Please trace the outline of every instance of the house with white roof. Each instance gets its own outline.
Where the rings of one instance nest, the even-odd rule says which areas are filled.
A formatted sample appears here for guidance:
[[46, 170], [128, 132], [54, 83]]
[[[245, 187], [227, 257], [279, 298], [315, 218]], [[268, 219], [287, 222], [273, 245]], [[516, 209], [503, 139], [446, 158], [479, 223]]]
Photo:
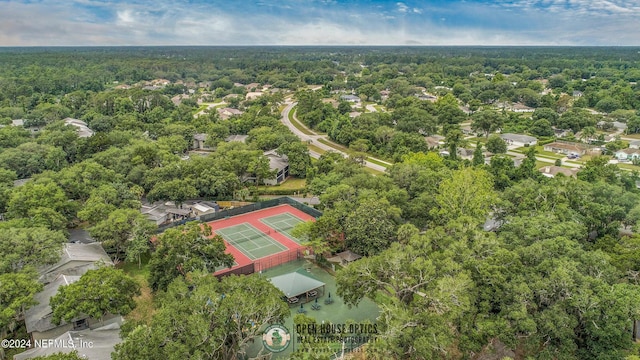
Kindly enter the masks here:
[[86, 138], [90, 137], [94, 135], [94, 131], [88, 127], [86, 123], [80, 120], [71, 118], [66, 118], [62, 121], [64, 121], [65, 125], [71, 126], [75, 126], [77, 129], [78, 136], [81, 138]]
[[519, 134], [507, 133], [505, 134], [501, 134], [500, 136], [507, 144], [520, 147], [529, 146], [533, 146], [537, 144], [537, 138], [531, 136]]

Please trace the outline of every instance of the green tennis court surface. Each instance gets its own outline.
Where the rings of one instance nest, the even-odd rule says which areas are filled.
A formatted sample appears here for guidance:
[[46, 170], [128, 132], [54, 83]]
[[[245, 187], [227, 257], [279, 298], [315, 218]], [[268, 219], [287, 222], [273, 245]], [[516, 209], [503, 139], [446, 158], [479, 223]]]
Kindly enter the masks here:
[[250, 259], [254, 260], [283, 251], [288, 249], [287, 248], [259, 230], [247, 223], [237, 225], [215, 230], [215, 232], [221, 236], [230, 244], [241, 251]]
[[290, 233], [293, 228], [298, 224], [304, 222], [304, 221], [297, 217], [289, 213], [284, 213], [260, 219], [261, 222], [281, 233], [297, 243], [301, 244], [301, 240], [295, 237]]

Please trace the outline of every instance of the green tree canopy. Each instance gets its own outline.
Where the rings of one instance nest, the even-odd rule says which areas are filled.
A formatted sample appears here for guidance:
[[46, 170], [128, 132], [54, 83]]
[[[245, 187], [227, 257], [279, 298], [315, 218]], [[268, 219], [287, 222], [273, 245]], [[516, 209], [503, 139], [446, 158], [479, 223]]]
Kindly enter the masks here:
[[82, 315], [87, 315], [96, 319], [100, 319], [109, 314], [125, 315], [131, 312], [136, 306], [134, 297], [140, 294], [140, 286], [135, 280], [127, 275], [121, 270], [108, 266], [88, 271], [77, 281], [71, 284], [61, 286], [56, 294], [51, 298], [50, 303], [53, 313], [53, 322], [58, 324], [63, 320], [68, 322]]
[[149, 281], [151, 287], [154, 291], [167, 289], [168, 285], [177, 277], [184, 276], [189, 272], [201, 270], [213, 273], [216, 267], [223, 265], [229, 267], [233, 264], [233, 256], [225, 253], [225, 245], [222, 238], [217, 235], [211, 237], [212, 233], [210, 226], [194, 223], [166, 230], [155, 241], [156, 248], [151, 257]]

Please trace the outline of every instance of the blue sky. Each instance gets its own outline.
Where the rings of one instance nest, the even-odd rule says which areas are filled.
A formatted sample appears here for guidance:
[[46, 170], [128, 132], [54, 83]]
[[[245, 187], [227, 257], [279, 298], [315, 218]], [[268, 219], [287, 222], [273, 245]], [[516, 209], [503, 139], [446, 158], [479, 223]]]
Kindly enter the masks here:
[[640, 0], [432, 0], [414, 1], [348, 0], [116, 0], [0, 0], [0, 46], [96, 45], [640, 45]]

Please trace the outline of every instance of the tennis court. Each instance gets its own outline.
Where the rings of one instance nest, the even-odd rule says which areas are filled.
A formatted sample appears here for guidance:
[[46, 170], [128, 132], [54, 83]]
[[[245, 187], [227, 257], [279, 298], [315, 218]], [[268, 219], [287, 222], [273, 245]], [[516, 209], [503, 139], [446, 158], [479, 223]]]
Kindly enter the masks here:
[[300, 244], [302, 241], [291, 234], [291, 230], [298, 224], [304, 222], [303, 220], [289, 213], [282, 213], [280, 214], [260, 219], [261, 222], [281, 233], [297, 243]]
[[254, 260], [268, 256], [289, 249], [248, 223], [243, 223], [238, 225], [213, 230], [218, 234], [224, 238], [229, 244], [238, 249], [250, 259]]

